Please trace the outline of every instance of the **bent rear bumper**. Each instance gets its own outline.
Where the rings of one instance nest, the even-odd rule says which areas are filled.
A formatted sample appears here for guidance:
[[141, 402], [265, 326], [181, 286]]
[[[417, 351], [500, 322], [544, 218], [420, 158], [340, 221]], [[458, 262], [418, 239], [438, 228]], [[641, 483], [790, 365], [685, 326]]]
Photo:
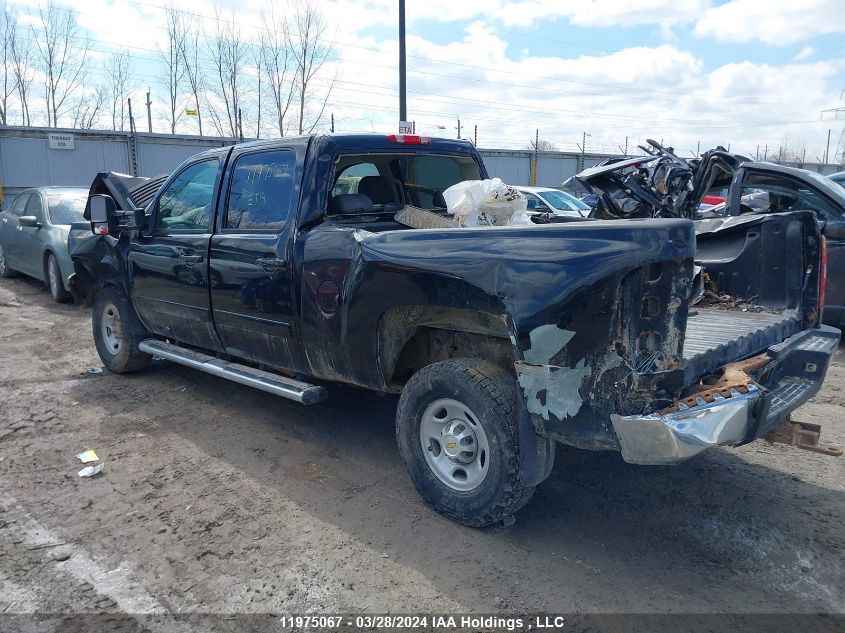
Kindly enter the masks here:
[[817, 329], [805, 330], [768, 349], [767, 353], [774, 360], [766, 366], [762, 384], [750, 384], [745, 394], [733, 389], [728, 397], [716, 395], [710, 403], [701, 399], [693, 406], [680, 405], [680, 409], [672, 413], [635, 416], [610, 415], [619, 442], [623, 458], [630, 463], [648, 465], [670, 464], [685, 460], [711, 447], [742, 444], [761, 436], [778, 426], [790, 413], [817, 393], [824, 379], [830, 359], [837, 348], [841, 335], [839, 330], [828, 326], [822, 326]]

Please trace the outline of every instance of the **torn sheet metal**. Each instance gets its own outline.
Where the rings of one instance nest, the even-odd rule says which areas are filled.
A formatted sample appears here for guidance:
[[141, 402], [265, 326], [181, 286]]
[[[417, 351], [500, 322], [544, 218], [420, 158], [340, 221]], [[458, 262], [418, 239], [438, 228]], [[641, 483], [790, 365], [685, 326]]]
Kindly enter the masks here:
[[518, 378], [524, 394], [527, 408], [529, 412], [543, 417], [547, 422], [552, 414], [560, 420], [576, 416], [583, 403], [579, 390], [583, 381], [592, 372], [582, 358], [573, 368], [516, 363]]

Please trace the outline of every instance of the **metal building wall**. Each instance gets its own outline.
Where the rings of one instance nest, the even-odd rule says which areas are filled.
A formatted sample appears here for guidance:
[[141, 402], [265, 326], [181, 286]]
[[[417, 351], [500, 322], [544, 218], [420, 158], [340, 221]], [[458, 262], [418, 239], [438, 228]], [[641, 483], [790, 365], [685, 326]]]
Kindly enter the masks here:
[[[0, 196], [5, 195], [5, 203], [0, 198], [0, 204], [9, 204], [17, 193], [26, 188], [36, 186], [88, 186], [98, 171], [118, 171], [145, 176], [154, 176], [170, 172], [187, 158], [202, 151], [235, 143], [236, 139], [156, 134], [85, 130], [65, 130], [0, 126]], [[610, 155], [557, 152], [541, 152], [537, 157], [536, 185], [548, 187], [560, 187], [563, 182], [583, 169], [597, 164]], [[498, 177], [508, 184], [531, 185], [532, 163], [536, 155], [530, 150], [479, 149], [491, 177]], [[49, 149], [48, 134], [55, 132], [73, 134], [74, 150]], [[825, 175], [843, 168], [836, 165], [801, 164], [788, 163], [792, 166], [803, 167]]]

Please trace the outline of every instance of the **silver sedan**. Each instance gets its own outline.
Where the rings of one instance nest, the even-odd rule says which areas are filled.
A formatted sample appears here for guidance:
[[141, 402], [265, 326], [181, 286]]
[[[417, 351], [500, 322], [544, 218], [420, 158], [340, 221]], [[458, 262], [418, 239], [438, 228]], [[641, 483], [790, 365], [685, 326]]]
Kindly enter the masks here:
[[69, 300], [68, 279], [74, 270], [66, 244], [71, 223], [84, 221], [83, 214], [88, 195], [88, 189], [80, 187], [42, 187], [26, 190], [17, 196], [9, 207], [0, 212], [0, 277], [6, 278], [21, 273], [43, 281], [49, 289], [55, 301], [62, 302]]

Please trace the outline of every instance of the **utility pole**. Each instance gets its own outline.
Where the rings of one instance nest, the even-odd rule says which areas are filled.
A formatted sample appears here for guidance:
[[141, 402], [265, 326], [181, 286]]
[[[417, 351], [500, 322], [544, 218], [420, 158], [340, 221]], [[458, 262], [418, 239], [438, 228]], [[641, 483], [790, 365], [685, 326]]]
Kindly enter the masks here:
[[533, 168], [531, 171], [531, 186], [536, 186], [537, 180], [539, 144], [539, 129], [535, 129], [534, 157], [533, 162]]
[[135, 124], [132, 109], [131, 97], [127, 99], [128, 103], [128, 111], [130, 128], [130, 132], [135, 133]]
[[[400, 121], [405, 121], [407, 116], [406, 91], [406, 52], [405, 29], [405, 0], [399, 0], [399, 88], [400, 110], [399, 114]], [[460, 139], [460, 132], [458, 136]]]
[[477, 124], [475, 124], [474, 127], [474, 136], [473, 145], [477, 147]]
[[759, 160], [759, 143], [756, 148], [755, 159], [755, 160]]
[[334, 116], [332, 112], [331, 117], [331, 132], [334, 133], [335, 131], [335, 129]]
[[460, 141], [461, 137], [461, 122], [459, 116], [457, 119], [457, 137]]
[[828, 132], [827, 139], [827, 143], [824, 161], [826, 165], [828, 162], [829, 156], [829, 152], [831, 133], [831, 129], [829, 129]]
[[239, 136], [239, 138], [242, 142], [243, 140], [242, 113], [240, 106], [238, 109], [237, 116], [238, 117], [237, 124]]
[[763, 159], [764, 161], [767, 160], [767, 143], [764, 148], [764, 157]]
[[696, 153], [696, 157], [700, 156], [700, 140], [698, 140], [697, 145]]
[[582, 138], [582, 147], [581, 145], [582, 153], [582, 158], [585, 153], [586, 147], [586, 141], [587, 133], [583, 131]]
[[625, 150], [624, 154], [626, 157], [628, 153], [628, 149], [629, 139], [627, 135], [625, 138]]
[[151, 107], [150, 90], [148, 87], [148, 91], [146, 94], [147, 99], [146, 102], [147, 111], [148, 119], [148, 132], [152, 134], [151, 111]]

